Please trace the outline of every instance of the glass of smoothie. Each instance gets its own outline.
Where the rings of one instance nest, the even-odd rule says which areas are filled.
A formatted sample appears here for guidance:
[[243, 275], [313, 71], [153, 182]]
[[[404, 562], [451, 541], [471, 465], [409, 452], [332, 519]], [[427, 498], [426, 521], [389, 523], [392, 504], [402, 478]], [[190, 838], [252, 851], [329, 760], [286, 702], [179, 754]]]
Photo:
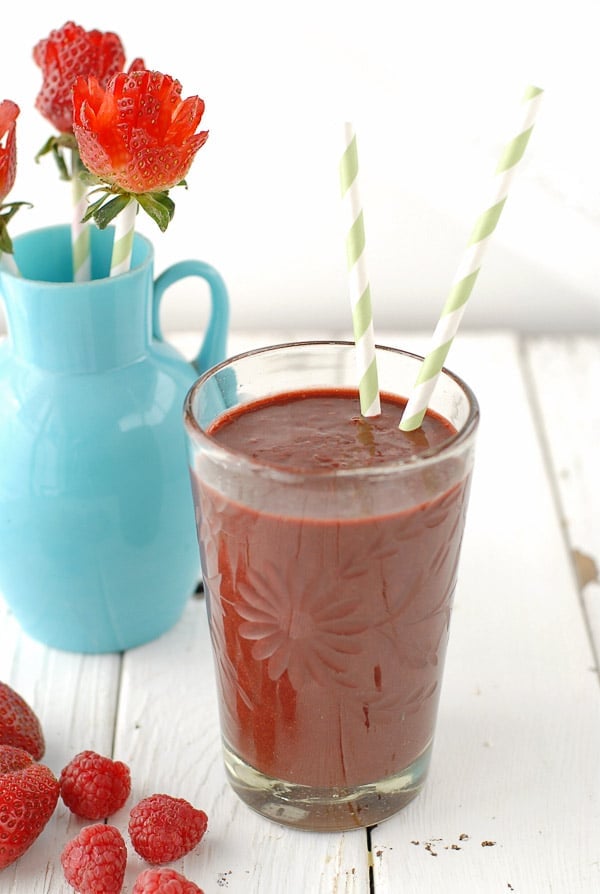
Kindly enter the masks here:
[[382, 411], [376, 418], [361, 417], [356, 380], [355, 346], [351, 343], [318, 341], [271, 346], [231, 358], [199, 378], [187, 395], [184, 411], [202, 567], [215, 664], [225, 768], [233, 790], [253, 809], [277, 822], [309, 830], [341, 830], [373, 825], [396, 813], [422, 790], [430, 760], [479, 419], [477, 400], [469, 387], [450, 371], [443, 370], [421, 428], [409, 433], [398, 430], [401, 416], [423, 359], [398, 349], [376, 348]]

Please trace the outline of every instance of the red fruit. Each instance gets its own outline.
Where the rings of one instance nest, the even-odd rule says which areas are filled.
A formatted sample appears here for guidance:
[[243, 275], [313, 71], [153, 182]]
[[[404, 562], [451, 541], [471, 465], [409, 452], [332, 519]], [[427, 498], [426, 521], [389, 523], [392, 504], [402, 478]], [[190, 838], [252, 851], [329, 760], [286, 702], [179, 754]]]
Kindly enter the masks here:
[[19, 114], [19, 107], [13, 102], [9, 100], [3, 100], [0, 104], [0, 202], [1, 204], [13, 187], [16, 175], [16, 120]]
[[61, 861], [66, 881], [80, 894], [120, 894], [122, 888], [126, 866], [127, 854], [125, 843], [119, 830], [112, 826], [101, 823], [84, 827], [76, 837], [66, 844], [61, 855]]
[[30, 754], [23, 749], [7, 745], [0, 745], [0, 870], [13, 862], [29, 848], [40, 834], [53, 813], [58, 799], [59, 791], [58, 781], [47, 767], [34, 762]]
[[174, 870], [165, 868], [144, 870], [138, 877], [132, 890], [132, 894], [203, 894], [202, 890], [193, 882]]
[[105, 87], [95, 78], [78, 78], [73, 89], [73, 129], [83, 163], [97, 177], [127, 193], [139, 194], [168, 190], [184, 179], [197, 152], [207, 139], [208, 131], [194, 133], [204, 113], [204, 102], [197, 95], [181, 100], [182, 85], [176, 80], [157, 71], [138, 70], [117, 74]]
[[45, 750], [45, 744], [42, 729], [38, 718], [25, 700], [6, 683], [0, 682], [0, 745], [11, 745], [28, 751], [34, 760], [40, 760]]
[[193, 849], [200, 841], [207, 829], [207, 816], [205, 812], [197, 809], [184, 799], [175, 798], [165, 794], [155, 794], [142, 800], [131, 810], [129, 824], [129, 833], [132, 845], [138, 854], [149, 863], [156, 864], [167, 863], [180, 858]]
[[124, 805], [130, 793], [131, 783], [129, 768], [123, 763], [100, 755], [90, 750], [86, 750], [76, 755], [62, 771], [59, 779], [62, 800], [71, 811], [78, 816], [93, 820], [109, 817]]
[[120, 38], [112, 32], [103, 33], [97, 30], [87, 31], [70, 20], [60, 28], [51, 32], [48, 37], [39, 41], [33, 49], [34, 62], [42, 69], [43, 84], [35, 103], [37, 109], [62, 133], [72, 132], [73, 109], [72, 104], [72, 86], [77, 77], [86, 77], [93, 75], [104, 86], [114, 74], [123, 70], [125, 62], [125, 54]]
[[131, 63], [128, 69], [128, 73], [136, 71], [142, 71], [148, 69], [142, 57], [136, 57]]

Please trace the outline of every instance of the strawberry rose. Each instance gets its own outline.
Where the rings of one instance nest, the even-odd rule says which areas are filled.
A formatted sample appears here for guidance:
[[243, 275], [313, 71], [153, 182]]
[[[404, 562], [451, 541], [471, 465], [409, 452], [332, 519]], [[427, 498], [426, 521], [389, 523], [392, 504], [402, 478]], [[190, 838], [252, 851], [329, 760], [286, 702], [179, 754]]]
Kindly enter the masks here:
[[33, 49], [33, 58], [42, 71], [43, 83], [35, 104], [43, 116], [48, 119], [60, 133], [72, 132], [72, 86], [77, 77], [94, 75], [103, 86], [112, 76], [124, 68], [125, 54], [122, 43], [117, 34], [111, 32], [103, 33], [98, 30], [87, 31], [70, 20], [60, 28], [52, 31], [47, 38], [40, 40]]
[[14, 215], [21, 206], [30, 204], [23, 202], [14, 202], [4, 203], [8, 193], [12, 190], [16, 176], [17, 157], [16, 134], [16, 121], [20, 111], [18, 106], [10, 100], [5, 100], [0, 103], [0, 258], [4, 252], [10, 256], [13, 250], [12, 243], [8, 231], [8, 224]]
[[164, 231], [172, 217], [174, 206], [167, 193], [170, 188], [183, 183], [197, 152], [207, 140], [208, 131], [196, 132], [204, 112], [204, 101], [197, 96], [181, 99], [182, 88], [181, 83], [170, 76], [156, 71], [139, 70], [115, 75], [105, 87], [94, 77], [77, 79], [73, 89], [73, 128], [82, 162], [101, 183], [101, 188], [108, 195], [118, 196], [102, 208], [106, 195], [92, 206], [90, 212], [100, 227], [104, 226], [134, 198]]
[[0, 103], [0, 203], [2, 203], [13, 187], [16, 175], [16, 121], [20, 111], [18, 106], [10, 100], [5, 100]]

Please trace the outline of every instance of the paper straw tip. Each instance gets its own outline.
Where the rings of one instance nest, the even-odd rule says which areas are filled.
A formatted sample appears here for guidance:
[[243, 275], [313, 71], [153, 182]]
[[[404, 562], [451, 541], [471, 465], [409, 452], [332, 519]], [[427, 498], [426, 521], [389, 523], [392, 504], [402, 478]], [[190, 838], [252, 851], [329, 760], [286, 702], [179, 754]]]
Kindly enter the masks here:
[[425, 411], [408, 416], [405, 412], [400, 421], [399, 426], [399, 430], [409, 432], [418, 429], [422, 423], [425, 415]]
[[523, 99], [528, 100], [532, 99], [540, 95], [544, 92], [543, 89], [533, 85], [529, 85], [526, 89]]

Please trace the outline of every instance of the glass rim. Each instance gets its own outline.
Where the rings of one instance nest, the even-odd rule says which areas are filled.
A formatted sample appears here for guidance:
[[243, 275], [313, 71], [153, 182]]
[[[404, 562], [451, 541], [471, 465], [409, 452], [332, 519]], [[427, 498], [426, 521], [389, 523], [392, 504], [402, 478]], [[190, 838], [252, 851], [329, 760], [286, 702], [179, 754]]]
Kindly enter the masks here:
[[[290, 468], [261, 460], [252, 459], [243, 451], [223, 446], [217, 439], [206, 432], [200, 425], [193, 411], [192, 406], [196, 395], [207, 382], [222, 370], [245, 358], [272, 353], [286, 349], [319, 346], [341, 347], [355, 349], [352, 341], [332, 339], [310, 340], [283, 342], [247, 350], [231, 356], [208, 369], [196, 379], [187, 392], [183, 408], [184, 424], [190, 438], [194, 443], [210, 450], [213, 459], [224, 463], [234, 458], [237, 464], [251, 471], [278, 475], [287, 480], [297, 480], [334, 478], [376, 477], [408, 471], [414, 471], [417, 466], [423, 467], [434, 464], [457, 453], [475, 433], [480, 417], [479, 403], [471, 387], [459, 376], [444, 366], [440, 373], [454, 382], [466, 397], [469, 409], [467, 417], [462, 427], [443, 441], [418, 454], [372, 466], [361, 466], [339, 469]], [[422, 363], [424, 356], [404, 349], [386, 345], [375, 344], [376, 351], [398, 354]]]

